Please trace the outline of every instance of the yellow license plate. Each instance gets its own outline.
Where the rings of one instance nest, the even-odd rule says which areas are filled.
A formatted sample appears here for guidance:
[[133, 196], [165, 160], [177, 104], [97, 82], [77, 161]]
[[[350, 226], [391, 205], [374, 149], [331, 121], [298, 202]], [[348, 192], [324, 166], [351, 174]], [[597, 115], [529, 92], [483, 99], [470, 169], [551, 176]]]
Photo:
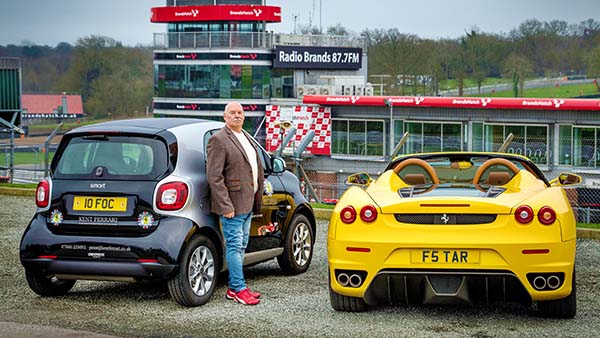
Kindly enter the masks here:
[[73, 204], [73, 210], [82, 211], [103, 211], [118, 212], [122, 212], [127, 210], [127, 197], [99, 197], [79, 196], [75, 196]]
[[411, 250], [411, 263], [434, 264], [478, 264], [480, 259], [480, 251], [478, 250], [445, 249], [421, 249], [417, 250]]

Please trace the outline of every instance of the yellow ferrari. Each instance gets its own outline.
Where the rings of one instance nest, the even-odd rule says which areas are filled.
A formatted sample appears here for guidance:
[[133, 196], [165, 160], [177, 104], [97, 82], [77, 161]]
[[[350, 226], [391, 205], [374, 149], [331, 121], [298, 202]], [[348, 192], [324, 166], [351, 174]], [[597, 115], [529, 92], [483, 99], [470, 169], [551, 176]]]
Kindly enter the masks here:
[[548, 317], [570, 318], [576, 315], [576, 287], [574, 266], [576, 250], [576, 221], [563, 186], [582, 182], [580, 176], [566, 173], [549, 182], [535, 164], [525, 157], [499, 153], [479, 153], [457, 152], [408, 155], [395, 158], [375, 181], [365, 173], [350, 175], [347, 183], [351, 185], [338, 202], [331, 216], [328, 237], [328, 254], [331, 306], [337, 311], [365, 311], [369, 305], [386, 304], [417, 304], [519, 302], [528, 305], [536, 304], [539, 314]]

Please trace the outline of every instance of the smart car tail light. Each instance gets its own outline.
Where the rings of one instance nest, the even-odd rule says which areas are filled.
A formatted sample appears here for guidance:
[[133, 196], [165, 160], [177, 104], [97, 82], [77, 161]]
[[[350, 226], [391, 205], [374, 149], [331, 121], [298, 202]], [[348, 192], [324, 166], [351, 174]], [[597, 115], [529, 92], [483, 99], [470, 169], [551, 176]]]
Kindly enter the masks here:
[[42, 180], [44, 181], [39, 182], [36, 189], [36, 203], [37, 207], [42, 208], [44, 208], [48, 206], [50, 198], [50, 185], [48, 181], [46, 180]]
[[524, 224], [528, 223], [532, 221], [534, 216], [533, 211], [531, 207], [527, 205], [522, 205], [518, 207], [517, 208], [515, 212], [515, 219], [520, 223]]
[[347, 224], [353, 223], [356, 219], [357, 214], [353, 206], [347, 206], [342, 209], [340, 213], [340, 217], [342, 221], [343, 222]]
[[365, 222], [373, 222], [377, 217], [377, 209], [372, 205], [366, 205], [361, 209], [360, 214], [360, 218]]
[[538, 219], [541, 223], [545, 225], [549, 225], [553, 223], [556, 219], [556, 214], [554, 210], [550, 207], [548, 206], [544, 206], [539, 210], [538, 215]]
[[171, 211], [181, 209], [186, 203], [189, 192], [188, 188], [186, 184], [182, 182], [170, 182], [164, 184], [159, 187], [157, 192], [156, 199], [156, 205], [158, 209]]

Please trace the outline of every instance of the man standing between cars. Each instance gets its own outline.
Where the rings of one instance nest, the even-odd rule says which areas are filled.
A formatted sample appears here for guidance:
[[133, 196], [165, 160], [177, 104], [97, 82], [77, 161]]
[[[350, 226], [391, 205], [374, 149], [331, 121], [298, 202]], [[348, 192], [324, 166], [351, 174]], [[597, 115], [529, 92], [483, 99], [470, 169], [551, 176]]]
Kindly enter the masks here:
[[207, 177], [211, 190], [211, 211], [220, 216], [226, 249], [225, 256], [229, 272], [228, 289], [225, 298], [235, 300], [240, 303], [248, 305], [255, 305], [259, 303], [260, 293], [251, 291], [247, 288], [243, 274], [243, 262], [245, 250], [248, 243], [252, 212], [260, 210], [264, 178], [261, 162], [258, 157], [258, 152], [249, 139], [250, 137], [242, 128], [244, 120], [244, 110], [239, 102], [231, 102], [225, 106], [224, 116], [225, 126], [210, 138], [207, 147]]

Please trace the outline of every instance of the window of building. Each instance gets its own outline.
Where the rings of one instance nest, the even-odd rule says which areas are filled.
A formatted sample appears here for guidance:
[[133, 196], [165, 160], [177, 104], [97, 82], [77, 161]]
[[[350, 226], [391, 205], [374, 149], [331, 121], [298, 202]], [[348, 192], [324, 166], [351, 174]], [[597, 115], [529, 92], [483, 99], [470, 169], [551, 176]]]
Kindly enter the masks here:
[[599, 130], [600, 128], [584, 126], [573, 126], [572, 135], [573, 136], [572, 143], [572, 149], [573, 165], [579, 167], [596, 167], [600, 162], [599, 158], [600, 154]]
[[548, 157], [549, 151], [548, 146], [549, 142], [548, 125], [532, 125], [500, 124], [484, 124], [484, 151], [497, 152], [504, 142], [508, 135], [513, 134], [514, 138], [507, 148], [507, 152], [529, 157], [535, 163], [541, 165], [548, 165]]
[[572, 151], [571, 147], [572, 145], [572, 125], [559, 125], [559, 135], [558, 144], [559, 150], [558, 148], [559, 153], [558, 164], [561, 165], [572, 165]]
[[471, 135], [472, 147], [472, 151], [483, 151], [484, 149], [484, 139], [483, 132], [484, 128], [483, 126], [484, 124], [480, 122], [473, 122], [471, 126], [471, 130], [472, 136]]
[[155, 65], [155, 96], [164, 97], [222, 98], [251, 99], [261, 99], [270, 98], [271, 69], [267, 66], [235, 65]]
[[332, 119], [332, 154], [345, 155], [374, 156], [384, 156], [384, 121], [374, 120]]
[[289, 69], [273, 69], [271, 72], [271, 96], [275, 98], [295, 98], [294, 89], [293, 70]]
[[417, 153], [428, 152], [451, 151], [462, 151], [462, 123], [425, 122], [411, 121], [405, 123], [405, 130], [409, 132], [409, 137], [407, 142], [404, 147], [404, 153]]

